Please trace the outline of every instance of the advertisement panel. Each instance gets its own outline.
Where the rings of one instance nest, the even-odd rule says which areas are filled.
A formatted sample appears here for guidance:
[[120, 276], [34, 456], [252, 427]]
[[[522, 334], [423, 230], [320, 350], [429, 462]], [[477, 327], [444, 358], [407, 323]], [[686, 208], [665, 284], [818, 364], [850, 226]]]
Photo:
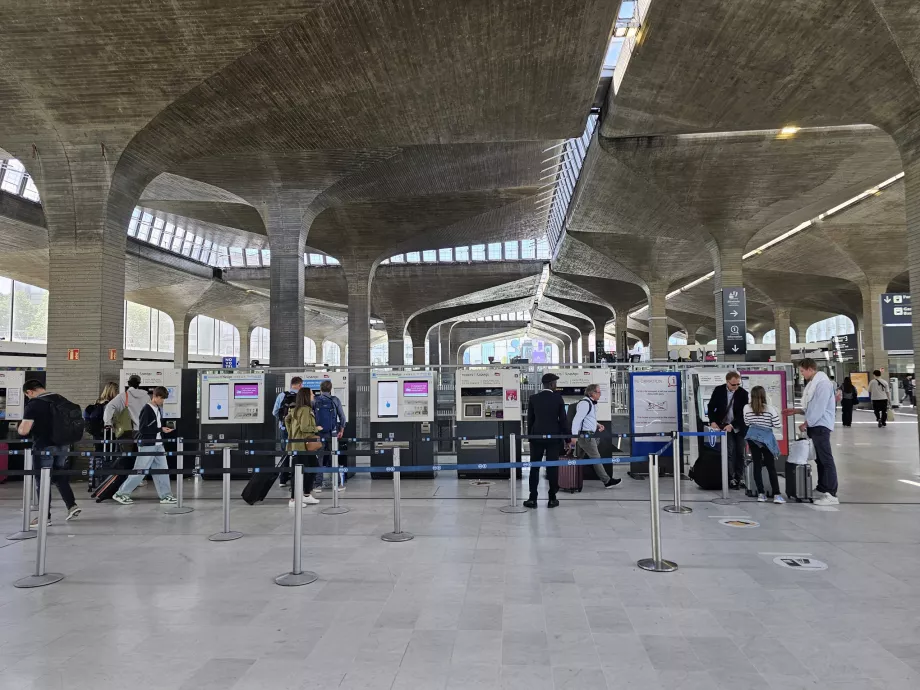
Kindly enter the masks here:
[[[652, 433], [681, 431], [681, 397], [680, 374], [673, 372], [635, 372], [630, 374], [630, 429], [632, 433]], [[666, 443], [662, 440], [635, 438], [632, 445], [633, 454], [638, 455], [660, 452], [662, 456], [673, 456], [673, 449], [661, 450]]]

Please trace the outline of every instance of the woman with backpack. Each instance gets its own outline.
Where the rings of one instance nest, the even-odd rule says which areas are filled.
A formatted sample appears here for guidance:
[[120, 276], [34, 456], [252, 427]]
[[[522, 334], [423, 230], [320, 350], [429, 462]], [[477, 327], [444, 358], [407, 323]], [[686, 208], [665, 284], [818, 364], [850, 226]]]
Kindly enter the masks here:
[[[312, 390], [306, 386], [302, 386], [297, 392], [295, 404], [290, 410], [284, 420], [286, 431], [290, 440], [287, 444], [287, 451], [316, 451], [322, 449], [322, 443], [319, 439], [319, 432], [323, 430], [316, 423], [312, 406], [313, 398]], [[311, 473], [304, 473], [302, 502], [304, 506], [318, 504], [319, 500], [312, 496], [315, 475]], [[299, 464], [311, 467], [319, 467], [317, 456], [292, 456], [292, 466]], [[289, 504], [292, 508], [295, 504], [294, 487], [294, 481], [291, 481], [291, 496]]]
[[781, 504], [786, 502], [781, 494], [774, 460], [779, 456], [779, 447], [772, 429], [781, 428], [781, 420], [778, 410], [767, 403], [766, 393], [763, 386], [754, 386], [750, 392], [750, 401], [743, 408], [744, 423], [748, 426], [746, 436], [754, 467], [754, 476], [759, 502], [766, 502], [761, 469], [766, 466], [774, 498], [774, 503]]
[[96, 401], [85, 408], [84, 413], [84, 419], [86, 424], [86, 428], [94, 440], [102, 440], [104, 431], [104, 413], [106, 405], [118, 395], [118, 387], [116, 382], [108, 382], [103, 389]]
[[858, 393], [856, 388], [852, 383], [850, 377], [845, 377], [841, 389], [842, 423], [844, 427], [851, 427], [852, 423], [853, 411], [858, 402]]

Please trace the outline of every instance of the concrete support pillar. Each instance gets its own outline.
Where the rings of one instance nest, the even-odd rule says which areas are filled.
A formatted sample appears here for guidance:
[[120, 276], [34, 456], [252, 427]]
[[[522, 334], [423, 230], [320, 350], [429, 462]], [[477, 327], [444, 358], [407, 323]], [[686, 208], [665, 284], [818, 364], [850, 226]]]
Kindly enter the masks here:
[[888, 367], [888, 356], [883, 344], [882, 333], [881, 307], [880, 298], [883, 293], [887, 291], [887, 283], [872, 281], [867, 281], [860, 286], [863, 305], [863, 345], [865, 349], [865, 363], [868, 371], [879, 369], [887, 371]]
[[627, 339], [627, 317], [625, 311], [618, 313], [614, 326], [615, 330], [615, 338], [617, 359], [621, 361], [628, 361], [629, 353], [629, 347]]
[[413, 346], [412, 350], [413, 354], [413, 359], [412, 364], [416, 366], [422, 366], [427, 364], [426, 359], [426, 342], [423, 338], [421, 341], [421, 346], [417, 346], [413, 339]]
[[742, 264], [743, 248], [729, 247], [715, 247], [711, 249], [715, 266], [713, 286], [714, 293], [717, 341], [717, 347], [723, 361], [743, 361], [745, 356], [726, 353], [723, 329], [722, 296], [722, 288], [744, 288]]
[[582, 330], [580, 333], [580, 355], [581, 353], [580, 362], [586, 363], [591, 361], [590, 339], [591, 331]]
[[661, 285], [650, 285], [648, 294], [649, 314], [649, 323], [651, 358], [666, 360], [668, 356], [668, 335], [666, 305], [665, 297], [667, 293], [667, 286]]
[[595, 355], [595, 361], [599, 361], [602, 355], [605, 351], [604, 335], [606, 324], [609, 319], [610, 318], [594, 319]]
[[441, 365], [440, 350], [440, 343], [439, 336], [440, 326], [436, 326], [429, 332], [428, 341], [428, 363], [432, 365]]
[[174, 360], [173, 367], [179, 369], [188, 367], [188, 335], [191, 322], [194, 316], [188, 313], [182, 314], [174, 313], [169, 314], [173, 321], [174, 331]]
[[371, 263], [355, 262], [345, 267], [348, 289], [348, 366], [354, 368], [349, 377], [349, 404], [348, 419], [353, 420], [356, 437], [366, 438], [370, 432], [369, 424], [370, 404], [370, 380], [369, 371], [361, 368], [370, 367], [370, 291], [373, 267]]
[[404, 322], [398, 322], [391, 325], [387, 324], [386, 329], [388, 340], [388, 363], [392, 366], [401, 366], [405, 364], [405, 344], [404, 340], [405, 326]]
[[252, 331], [255, 329], [249, 325], [236, 325], [240, 335], [240, 346], [238, 358], [238, 366], [242, 368], [250, 365], [250, 348]]
[[775, 334], [775, 362], [787, 363], [792, 361], [791, 350], [790, 327], [790, 309], [777, 307], [773, 309]]

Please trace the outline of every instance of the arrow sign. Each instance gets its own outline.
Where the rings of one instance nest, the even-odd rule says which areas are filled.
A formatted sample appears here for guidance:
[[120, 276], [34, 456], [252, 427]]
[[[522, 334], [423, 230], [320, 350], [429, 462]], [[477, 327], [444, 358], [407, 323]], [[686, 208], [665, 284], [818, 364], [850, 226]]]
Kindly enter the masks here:
[[889, 303], [891, 302], [891, 298], [890, 297], [886, 295], [884, 298], [885, 303]]
[[737, 353], [739, 348], [738, 347], [737, 345], [736, 345], [732, 347], [732, 351], [736, 353]]
[[731, 314], [733, 317], [737, 317], [738, 316], [738, 312], [735, 310], [734, 309], [731, 313]]
[[724, 352], [734, 355], [743, 355], [747, 353], [746, 302], [746, 297], [744, 288], [726, 288], [722, 290], [722, 328], [723, 340], [720, 344]]

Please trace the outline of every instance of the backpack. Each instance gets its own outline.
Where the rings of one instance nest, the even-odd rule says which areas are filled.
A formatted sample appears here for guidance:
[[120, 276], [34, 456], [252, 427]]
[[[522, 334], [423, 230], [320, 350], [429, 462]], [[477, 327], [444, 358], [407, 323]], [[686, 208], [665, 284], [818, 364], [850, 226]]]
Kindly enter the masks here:
[[281, 424], [285, 426], [285, 420], [294, 407], [296, 402], [296, 392], [286, 391], [278, 413], [278, 419]]
[[50, 435], [53, 446], [65, 446], [83, 439], [85, 424], [80, 406], [70, 401], [58, 394], [51, 394], [43, 397], [50, 405], [51, 431]]
[[332, 396], [324, 395], [318, 395], [314, 401], [314, 413], [317, 425], [321, 427], [323, 432], [328, 433], [337, 431], [338, 427], [338, 417], [335, 403]]
[[[582, 401], [588, 401], [590, 405], [594, 402], [587, 397], [585, 397], [574, 404], [570, 404], [567, 411], [567, 427], [564, 433], [568, 434], [572, 429], [578, 406]], [[580, 429], [578, 433], [582, 433]]]
[[94, 438], [101, 438], [103, 434], [103, 417], [105, 405], [96, 403], [92, 403], [85, 408], [83, 415], [86, 428]]

